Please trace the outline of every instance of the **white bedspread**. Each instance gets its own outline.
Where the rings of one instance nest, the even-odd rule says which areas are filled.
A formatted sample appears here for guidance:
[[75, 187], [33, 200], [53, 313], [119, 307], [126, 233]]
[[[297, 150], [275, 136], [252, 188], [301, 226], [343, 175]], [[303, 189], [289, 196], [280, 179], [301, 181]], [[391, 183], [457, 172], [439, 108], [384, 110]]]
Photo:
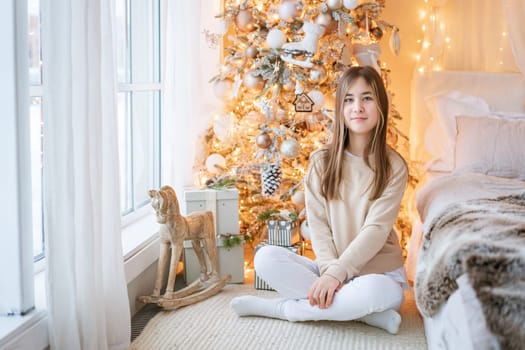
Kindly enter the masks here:
[[420, 220], [413, 223], [414, 226], [409, 244], [406, 266], [407, 275], [410, 281], [414, 280], [416, 269], [418, 255], [421, 243], [422, 233], [426, 232], [433, 218], [440, 214], [445, 207], [452, 203], [471, 199], [490, 198], [519, 193], [525, 189], [525, 182], [519, 180], [497, 177], [474, 173], [462, 174], [455, 174], [451, 173], [439, 175], [433, 174], [429, 178], [428, 182], [423, 185], [416, 193], [416, 204]]
[[[417, 209], [422, 222], [420, 229], [413, 231], [409, 253], [412, 262], [408, 267], [408, 274], [415, 278], [416, 263], [419, 269], [424, 269], [426, 264], [422, 261], [416, 262], [423, 233], [428, 231], [430, 225], [434, 219], [440, 216], [445, 208], [453, 203], [474, 199], [491, 198], [522, 193], [525, 189], [525, 182], [518, 180], [495, 177], [479, 174], [471, 173], [467, 174], [448, 174], [433, 178], [417, 191], [416, 198]], [[471, 317], [480, 307], [474, 307], [471, 299], [465, 297], [465, 292], [468, 288], [468, 282], [460, 283], [458, 281], [459, 288], [433, 317], [424, 317], [429, 349], [453, 349], [457, 348], [474, 349], [494, 349], [498, 348], [495, 338], [490, 333], [483, 322], [479, 323], [483, 318], [478, 316], [475, 320]]]
[[422, 230], [425, 232], [433, 218], [441, 212], [449, 204], [465, 200], [485, 198], [495, 198], [501, 196], [521, 193], [525, 188], [525, 182], [519, 180], [497, 177], [474, 173], [468, 173], [466, 174], [453, 174], [437, 177], [431, 180], [418, 190], [416, 197], [417, 210], [423, 223]]

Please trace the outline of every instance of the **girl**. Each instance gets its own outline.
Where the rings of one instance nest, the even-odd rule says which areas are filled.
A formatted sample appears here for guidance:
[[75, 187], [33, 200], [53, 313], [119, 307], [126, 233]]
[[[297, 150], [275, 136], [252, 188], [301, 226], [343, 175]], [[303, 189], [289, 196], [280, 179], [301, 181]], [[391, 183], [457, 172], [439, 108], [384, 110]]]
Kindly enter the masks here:
[[357, 320], [383, 329], [393, 334], [397, 333], [401, 319], [397, 311], [403, 302], [403, 288], [408, 288], [403, 263], [402, 254], [397, 235], [393, 228], [407, 182], [407, 168], [403, 158], [386, 144], [388, 105], [388, 97], [380, 75], [371, 67], [350, 67], [342, 76], [336, 92], [335, 118], [331, 143], [319, 150], [312, 153], [305, 181], [306, 208], [313, 250], [316, 257], [315, 261], [278, 246], [265, 246], [259, 249], [254, 259], [255, 272], [284, 298], [266, 299], [254, 296], [243, 296], [232, 299], [231, 305], [239, 316], [263, 316], [292, 321], [332, 320], [340, 321]]

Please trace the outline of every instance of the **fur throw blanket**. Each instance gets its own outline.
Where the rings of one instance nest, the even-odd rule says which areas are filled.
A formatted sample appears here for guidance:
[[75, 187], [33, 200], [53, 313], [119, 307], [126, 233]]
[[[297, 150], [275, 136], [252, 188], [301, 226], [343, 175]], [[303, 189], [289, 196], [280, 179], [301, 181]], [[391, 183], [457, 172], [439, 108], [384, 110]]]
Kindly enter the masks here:
[[440, 217], [435, 218], [424, 235], [419, 255], [415, 281], [415, 293], [417, 307], [424, 316], [433, 316], [453, 292], [458, 289], [457, 278], [465, 273], [481, 305], [487, 326], [496, 337], [503, 349], [521, 349], [525, 341], [525, 192], [520, 195], [508, 196], [491, 199], [477, 199], [448, 205]]

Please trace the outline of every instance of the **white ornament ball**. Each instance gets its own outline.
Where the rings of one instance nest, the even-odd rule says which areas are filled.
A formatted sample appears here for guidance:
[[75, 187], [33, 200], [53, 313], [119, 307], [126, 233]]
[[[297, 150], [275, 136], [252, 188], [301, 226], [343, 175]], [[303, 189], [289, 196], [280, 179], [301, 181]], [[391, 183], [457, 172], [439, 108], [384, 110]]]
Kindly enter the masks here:
[[229, 100], [232, 96], [232, 88], [233, 82], [229, 79], [221, 79], [223, 80], [218, 80], [213, 83], [213, 90], [214, 94], [217, 98], [222, 100], [223, 99]]
[[301, 225], [300, 228], [300, 232], [302, 237], [306, 240], [311, 240], [311, 235], [309, 226], [307, 220], [304, 220]]
[[323, 65], [314, 65], [310, 70], [309, 77], [310, 81], [315, 84], [322, 84], [327, 78], [327, 74], [326, 70]]
[[214, 117], [213, 124], [213, 129], [215, 134], [220, 141], [226, 141], [232, 137], [236, 123], [236, 118], [231, 112], [226, 114], [219, 114]]
[[244, 32], [250, 32], [254, 30], [255, 29], [251, 12], [248, 10], [240, 10], [237, 15], [235, 20], [236, 24], [239, 29], [240, 30]]
[[322, 92], [318, 90], [312, 90], [307, 94], [314, 103], [313, 108], [314, 111], [319, 111], [322, 107], [324, 103], [325, 99], [325, 98]]
[[357, 6], [359, 2], [359, 0], [343, 0], [343, 5], [346, 9], [350, 10], [354, 10]]
[[329, 8], [333, 10], [335, 10], [339, 9], [342, 5], [342, 0], [327, 0], [326, 3]]
[[332, 32], [337, 26], [337, 21], [333, 20], [331, 15], [328, 11], [327, 13], [321, 13], [316, 17], [315, 22], [323, 27], [324, 31], [323, 30], [323, 35], [326, 35]]
[[206, 160], [205, 165], [207, 170], [211, 173], [212, 173], [216, 174], [221, 172], [223, 170], [220, 168], [225, 168], [226, 162], [226, 161], [222, 155], [218, 154], [211, 154]]
[[293, 203], [300, 206], [305, 205], [305, 195], [304, 191], [300, 190], [297, 190], [291, 197], [291, 199], [292, 203]]
[[278, 49], [282, 47], [282, 46], [286, 41], [286, 36], [281, 30], [277, 29], [273, 29], [269, 31], [269, 32], [266, 39], [268, 46], [273, 49]]
[[280, 153], [286, 158], [296, 158], [299, 152], [299, 144], [297, 140], [293, 138], [289, 138], [289, 139], [283, 141], [280, 148]]
[[280, 5], [278, 10], [279, 16], [282, 20], [286, 21], [293, 20], [294, 17], [297, 16], [297, 10], [296, 3], [295, 1], [285, 0]]
[[248, 58], [254, 58], [256, 57], [258, 53], [258, 49], [257, 48], [252, 46], [248, 46], [245, 51], [245, 56]]
[[250, 70], [245, 73], [245, 74], [243, 78], [243, 82], [244, 86], [251, 90], [253, 90], [257, 91], [263, 88], [264, 86], [264, 81], [260, 75], [254, 75], [254, 71]]

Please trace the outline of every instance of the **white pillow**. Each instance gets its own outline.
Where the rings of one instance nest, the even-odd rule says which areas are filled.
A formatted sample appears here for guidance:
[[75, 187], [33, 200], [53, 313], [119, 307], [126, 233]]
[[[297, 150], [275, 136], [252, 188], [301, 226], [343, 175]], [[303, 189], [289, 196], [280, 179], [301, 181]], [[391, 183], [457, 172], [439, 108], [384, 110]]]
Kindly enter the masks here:
[[501, 177], [525, 180], [525, 119], [510, 119], [493, 116], [456, 116], [457, 130], [455, 157], [455, 164], [456, 172], [472, 172]]
[[455, 117], [458, 115], [465, 115], [480, 116], [490, 114], [490, 107], [482, 98], [457, 91], [449, 91], [426, 97], [425, 101], [433, 119], [426, 133], [425, 142], [426, 147], [430, 154], [434, 157], [427, 166], [431, 171], [450, 171], [454, 170], [454, 155], [456, 136], [456, 122]]

